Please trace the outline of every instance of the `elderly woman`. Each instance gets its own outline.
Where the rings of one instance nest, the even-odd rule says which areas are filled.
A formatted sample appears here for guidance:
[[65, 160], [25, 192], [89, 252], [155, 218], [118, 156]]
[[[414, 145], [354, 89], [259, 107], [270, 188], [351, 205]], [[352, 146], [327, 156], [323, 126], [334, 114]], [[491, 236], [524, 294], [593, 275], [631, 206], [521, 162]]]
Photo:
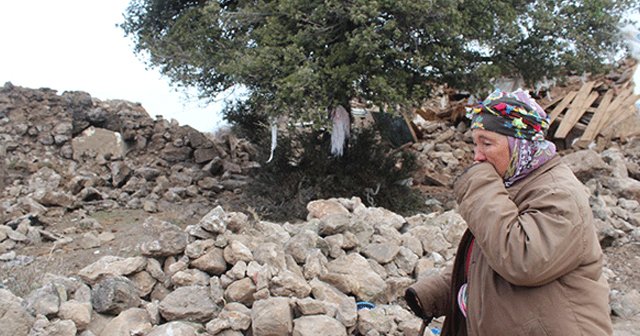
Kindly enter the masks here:
[[442, 274], [421, 279], [406, 291], [407, 303], [417, 315], [428, 321], [433, 317], [446, 315], [442, 334], [448, 336], [471, 335], [612, 335], [608, 301], [609, 288], [602, 274], [603, 256], [595, 230], [585, 188], [556, 154], [554, 145], [543, 138], [549, 124], [545, 112], [526, 92], [519, 90], [512, 93], [496, 91], [470, 112], [475, 162], [453, 184], [459, 206], [458, 210], [469, 226], [459, 245], [454, 264]]

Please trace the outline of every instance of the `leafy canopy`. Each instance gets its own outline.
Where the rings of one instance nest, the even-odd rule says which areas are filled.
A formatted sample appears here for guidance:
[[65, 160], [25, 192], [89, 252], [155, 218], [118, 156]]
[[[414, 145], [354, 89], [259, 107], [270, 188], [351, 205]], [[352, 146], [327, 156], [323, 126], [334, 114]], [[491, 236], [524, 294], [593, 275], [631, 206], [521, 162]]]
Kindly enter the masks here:
[[134, 40], [136, 52], [147, 57], [150, 65], [157, 67], [178, 86], [195, 86], [203, 97], [212, 97], [237, 84], [248, 88], [248, 96], [241, 109], [266, 116], [287, 115], [297, 120], [320, 121], [326, 117], [327, 108], [346, 103], [354, 96], [380, 104], [411, 106], [428, 97], [433, 86], [443, 84], [472, 91], [486, 86], [491, 77], [520, 75], [530, 84], [542, 78], [569, 72], [598, 72], [622, 46], [617, 34], [622, 15], [630, 9], [637, 8], [640, 0], [541, 0], [537, 1], [515, 0], [348, 0], [274, 0], [131, 0], [121, 27]]

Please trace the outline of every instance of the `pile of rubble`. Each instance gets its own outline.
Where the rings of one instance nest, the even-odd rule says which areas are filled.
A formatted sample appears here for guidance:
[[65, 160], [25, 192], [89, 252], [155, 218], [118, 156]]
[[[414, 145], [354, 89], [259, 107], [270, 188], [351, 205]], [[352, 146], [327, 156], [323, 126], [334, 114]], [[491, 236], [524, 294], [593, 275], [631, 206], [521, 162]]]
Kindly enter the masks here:
[[[451, 199], [451, 181], [470, 164], [471, 136], [463, 122], [455, 126], [432, 120], [421, 122], [422, 141], [411, 146], [423, 170], [413, 180], [415, 187], [429, 190], [432, 213], [405, 217], [382, 208], [364, 206], [359, 198], [319, 200], [307, 204], [308, 218], [298, 223], [274, 223], [216, 207], [214, 198], [250, 183], [250, 170], [257, 167], [250, 144], [229, 134], [213, 137], [159, 118], [153, 121], [139, 105], [121, 101], [102, 102], [76, 91], [59, 95], [49, 89], [31, 90], [5, 85], [0, 92], [0, 183], [4, 183], [0, 200], [0, 270], [30, 262], [16, 252], [18, 247], [54, 240], [52, 251], [69, 243], [69, 236], [49, 230], [41, 221], [70, 212], [83, 214], [85, 218], [73, 225], [90, 227], [99, 242], [113, 239], [113, 232], [102, 228], [90, 215], [97, 210], [123, 208], [146, 210], [143, 229], [147, 239], [132, 246], [133, 256], [105, 255], [72, 276], [46, 275], [40, 287], [21, 297], [0, 286], [0, 331], [11, 331], [11, 335], [205, 335], [417, 335], [421, 321], [408, 310], [401, 295], [418, 278], [438, 272], [453, 261], [456, 245], [467, 225], [455, 210], [456, 203]], [[598, 147], [561, 152], [564, 159], [588, 190], [601, 244], [605, 252], [605, 274], [611, 286], [611, 310], [616, 319], [640, 319], [640, 280], [635, 271], [640, 262], [633, 249], [640, 241], [640, 138], [636, 137]], [[198, 214], [198, 222], [184, 228], [155, 214], [174, 208]]]
[[[176, 121], [168, 121], [159, 116], [153, 121], [140, 105], [118, 100], [100, 101], [83, 92], [66, 92], [61, 95], [50, 89], [26, 89], [7, 83], [0, 90], [0, 184], [0, 223], [19, 223], [18, 219], [42, 215], [55, 216], [80, 208], [91, 210], [124, 207], [132, 209], [142, 208], [151, 213], [181, 206], [182, 201], [203, 205], [198, 210], [202, 216], [211, 206], [211, 202], [219, 193], [232, 192], [248, 183], [250, 170], [260, 166], [250, 158], [255, 155], [251, 145], [245, 140], [236, 138], [232, 133], [204, 134], [188, 126], [179, 126]], [[0, 253], [8, 247], [0, 245]]]
[[[143, 224], [150, 240], [140, 243], [141, 256], [127, 258], [106, 256], [81, 270], [76, 278], [51, 277], [46, 285], [32, 292], [22, 299], [0, 288], [0, 330], [13, 330], [15, 335], [123, 335], [122, 331], [138, 335], [165, 335], [169, 334], [194, 335], [206, 332], [212, 335], [242, 335], [249, 332], [253, 335], [416, 335], [422, 322], [400, 303], [405, 289], [419, 277], [438, 270], [451, 260], [466, 223], [453, 211], [405, 218], [382, 208], [366, 208], [358, 198], [314, 201], [308, 204], [309, 216], [305, 223], [283, 224], [252, 220], [242, 213], [226, 212], [220, 207], [214, 208], [196, 224], [182, 229], [171, 223], [150, 217]], [[366, 303], [367, 309], [359, 309]]]

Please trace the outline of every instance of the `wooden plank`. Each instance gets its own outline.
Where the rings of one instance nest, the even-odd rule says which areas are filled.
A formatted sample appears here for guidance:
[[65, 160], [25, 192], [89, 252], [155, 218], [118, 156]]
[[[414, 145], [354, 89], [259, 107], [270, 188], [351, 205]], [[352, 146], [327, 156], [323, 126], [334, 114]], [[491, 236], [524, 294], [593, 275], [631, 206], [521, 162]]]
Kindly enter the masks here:
[[585, 83], [576, 96], [576, 97], [567, 111], [562, 122], [558, 127], [554, 135], [557, 138], [565, 138], [566, 136], [571, 130], [575, 124], [585, 112], [588, 107], [590, 107], [597, 98], [599, 96], [597, 92], [591, 92], [594, 83], [593, 81]]
[[416, 143], [418, 142], [418, 138], [413, 127], [414, 127], [413, 124], [406, 114], [407, 113], [401, 113], [408, 128], [412, 136], [414, 143]]
[[632, 115], [637, 111], [636, 106], [628, 106], [620, 112], [615, 120], [610, 121], [610, 123], [601, 130], [600, 134], [608, 138], [614, 138], [618, 127], [616, 127], [619, 123], [623, 121], [628, 117]]
[[600, 122], [598, 126], [597, 133], [608, 125], [609, 125], [609, 122], [620, 108], [622, 108], [624, 101], [632, 95], [633, 88], [626, 88], [620, 92], [617, 96], [611, 103], [607, 109], [607, 111]]
[[605, 94], [602, 99], [594, 114], [585, 131], [581, 136], [580, 141], [591, 142], [596, 136], [600, 128], [599, 125], [606, 115], [609, 106], [612, 100], [613, 96], [613, 90], [608, 90]]
[[564, 98], [561, 103], [556, 106], [553, 111], [549, 114], [551, 124], [566, 107], [572, 102], [575, 97], [577, 93], [577, 91], [570, 91]]
[[607, 123], [603, 126], [606, 127], [612, 126], [633, 114], [636, 109], [635, 103], [640, 97], [640, 96], [636, 95], [631, 95], [625, 99], [620, 106], [620, 110], [615, 113], [608, 113], [612, 116], [607, 120]]
[[552, 100], [548, 103], [544, 104], [544, 106], [540, 106], [545, 110], [546, 110], [552, 106], [556, 104], [565, 98], [566, 97], [560, 96]]

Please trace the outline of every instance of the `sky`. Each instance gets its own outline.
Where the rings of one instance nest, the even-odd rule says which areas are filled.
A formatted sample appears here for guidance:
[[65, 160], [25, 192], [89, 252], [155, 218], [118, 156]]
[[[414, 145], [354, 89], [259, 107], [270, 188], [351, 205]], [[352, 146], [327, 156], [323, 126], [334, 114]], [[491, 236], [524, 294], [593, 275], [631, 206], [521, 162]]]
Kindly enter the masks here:
[[169, 85], [169, 80], [161, 76], [158, 70], [148, 69], [144, 62], [133, 51], [133, 43], [116, 24], [123, 23], [123, 14], [130, 0], [62, 0], [58, 1], [44, 0], [22, 0], [18, 1], [0, 1], [0, 86], [7, 82], [26, 88], [50, 88], [61, 94], [65, 91], [84, 91], [101, 100], [120, 99], [141, 103], [150, 116], [162, 115], [166, 119], [175, 119], [182, 125], [189, 125], [203, 132], [214, 131], [224, 124], [220, 112], [223, 106], [223, 96], [209, 104], [195, 97], [195, 89], [190, 92], [178, 91]]

